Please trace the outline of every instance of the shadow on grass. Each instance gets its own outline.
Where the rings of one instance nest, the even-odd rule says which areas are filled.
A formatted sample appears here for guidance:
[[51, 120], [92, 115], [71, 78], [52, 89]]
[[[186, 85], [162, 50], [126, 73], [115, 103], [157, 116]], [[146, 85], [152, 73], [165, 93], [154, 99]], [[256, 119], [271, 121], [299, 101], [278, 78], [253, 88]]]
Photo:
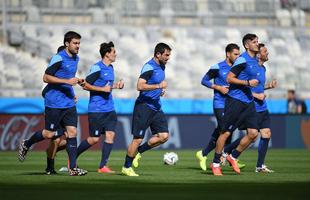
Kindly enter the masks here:
[[124, 199], [133, 199], [137, 200], [146, 198], [150, 200], [154, 199], [158, 200], [163, 199], [204, 199], [208, 198], [223, 199], [242, 199], [246, 198], [257, 199], [305, 199], [309, 194], [308, 190], [310, 186], [310, 182], [260, 183], [246, 182], [216, 181], [212, 181], [205, 183], [161, 183], [143, 180], [136, 177], [128, 177], [128, 179], [113, 180], [95, 179], [72, 178], [65, 182], [53, 182], [42, 184], [33, 184], [29, 183], [17, 184], [0, 184], [1, 199], [15, 199], [19, 198], [36, 200], [37, 199], [53, 199], [57, 196], [62, 198], [77, 199], [87, 199], [85, 198], [98, 199], [113, 198], [113, 200]]

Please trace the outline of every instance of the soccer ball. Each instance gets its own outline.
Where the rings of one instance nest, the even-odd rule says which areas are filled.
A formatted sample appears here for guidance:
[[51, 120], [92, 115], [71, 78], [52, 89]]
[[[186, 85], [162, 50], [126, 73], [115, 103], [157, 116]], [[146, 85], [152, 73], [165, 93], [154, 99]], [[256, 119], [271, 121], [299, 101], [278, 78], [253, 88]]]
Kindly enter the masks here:
[[170, 165], [175, 165], [178, 160], [178, 155], [176, 153], [172, 152], [168, 152], [164, 154], [164, 156], [163, 160], [165, 164]]

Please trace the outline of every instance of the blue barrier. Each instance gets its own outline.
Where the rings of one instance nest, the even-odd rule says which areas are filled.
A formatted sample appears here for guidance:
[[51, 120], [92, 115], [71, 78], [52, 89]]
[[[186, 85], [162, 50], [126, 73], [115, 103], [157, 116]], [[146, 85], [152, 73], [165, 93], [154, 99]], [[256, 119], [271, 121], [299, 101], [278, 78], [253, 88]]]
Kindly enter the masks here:
[[[212, 99], [163, 99], [162, 102], [164, 112], [168, 114], [213, 114]], [[0, 113], [13, 114], [21, 113], [36, 114], [44, 112], [44, 102], [42, 98], [0, 98]], [[115, 104], [116, 112], [120, 114], [131, 114], [133, 110], [135, 99], [115, 99]], [[270, 113], [277, 114], [285, 114], [287, 111], [287, 100], [283, 99], [275, 100], [267, 100], [267, 102]], [[83, 114], [87, 113], [88, 107], [88, 98], [80, 98], [77, 104], [77, 110], [79, 114]], [[308, 113], [310, 113], [310, 100], [306, 101], [306, 103], [308, 106]]]

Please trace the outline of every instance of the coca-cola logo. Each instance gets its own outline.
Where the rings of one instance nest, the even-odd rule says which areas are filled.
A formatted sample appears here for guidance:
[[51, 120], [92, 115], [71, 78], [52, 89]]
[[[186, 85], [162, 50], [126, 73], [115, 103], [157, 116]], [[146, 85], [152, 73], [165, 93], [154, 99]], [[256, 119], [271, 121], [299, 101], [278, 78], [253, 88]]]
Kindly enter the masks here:
[[0, 150], [16, 150], [19, 144], [20, 140], [25, 138], [29, 138], [34, 130], [32, 129], [36, 126], [37, 126], [40, 121], [39, 117], [34, 117], [28, 118], [24, 116], [14, 116], [6, 123], [4, 123], [0, 124]]

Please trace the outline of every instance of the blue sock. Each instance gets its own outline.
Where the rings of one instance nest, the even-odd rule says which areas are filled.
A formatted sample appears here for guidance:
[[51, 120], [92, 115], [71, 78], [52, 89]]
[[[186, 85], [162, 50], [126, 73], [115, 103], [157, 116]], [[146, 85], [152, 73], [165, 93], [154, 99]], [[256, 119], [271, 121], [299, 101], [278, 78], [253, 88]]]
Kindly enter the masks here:
[[29, 148], [34, 144], [39, 142], [45, 139], [42, 134], [42, 130], [36, 132], [30, 137], [31, 138], [25, 141], [25, 145], [28, 149]]
[[47, 169], [54, 169], [54, 159], [50, 158], [47, 157]]
[[87, 139], [86, 139], [82, 141], [79, 145], [77, 149], [77, 157], [82, 153], [87, 150], [87, 149], [91, 147], [92, 146], [88, 143]]
[[209, 152], [210, 152], [216, 147], [216, 143], [217, 139], [213, 137], [211, 137], [208, 145], [205, 149], [202, 150], [202, 154], [203, 156], [207, 156]]
[[124, 166], [125, 168], [129, 168], [133, 165], [132, 164], [134, 157], [129, 157], [127, 154], [126, 156]]
[[256, 167], [262, 167], [262, 164], [264, 164], [264, 162], [267, 151], [270, 138], [260, 138], [260, 142], [258, 148], [258, 158]]
[[203, 150], [202, 152], [203, 156], [207, 156], [209, 152], [211, 152], [216, 146], [216, 142], [219, 136], [219, 128], [215, 128], [217, 129], [214, 129], [214, 131], [209, 142], [208, 146], [204, 149]]
[[70, 165], [70, 169], [76, 168], [77, 167], [76, 163], [77, 153], [77, 141], [76, 137], [72, 138], [67, 138], [67, 142], [66, 149], [68, 153]]
[[102, 151], [102, 156], [101, 161], [99, 167], [100, 168], [104, 167], [108, 161], [109, 156], [111, 152], [113, 145], [113, 143], [108, 143], [104, 142], [103, 144]]
[[138, 152], [141, 154], [146, 151], [151, 149], [152, 147], [148, 145], [148, 142], [145, 142], [145, 143], [138, 147]]
[[231, 154], [234, 148], [235, 149], [236, 149], [238, 145], [239, 145], [241, 140], [243, 137], [240, 137], [232, 143], [225, 146], [224, 148], [224, 152], [228, 154]]
[[221, 162], [220, 157], [221, 159], [221, 154], [219, 154], [215, 152], [214, 156], [213, 163], [220, 163]]
[[240, 156], [241, 152], [237, 151], [239, 150], [234, 149], [231, 154], [232, 157], [236, 159]]

